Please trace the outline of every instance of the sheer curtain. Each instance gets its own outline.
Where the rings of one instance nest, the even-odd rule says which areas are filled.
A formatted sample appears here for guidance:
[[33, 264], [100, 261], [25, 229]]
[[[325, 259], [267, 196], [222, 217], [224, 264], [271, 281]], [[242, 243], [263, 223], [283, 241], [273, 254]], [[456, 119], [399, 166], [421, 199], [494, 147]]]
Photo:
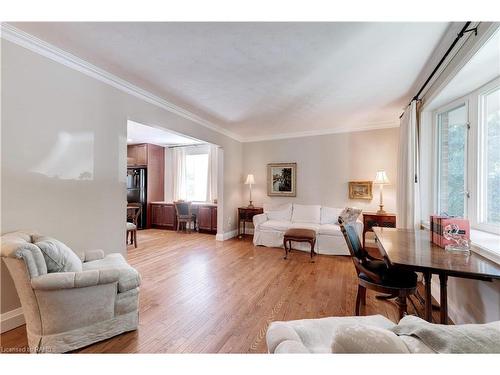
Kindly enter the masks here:
[[213, 202], [214, 199], [217, 199], [217, 178], [218, 172], [217, 168], [218, 162], [218, 147], [214, 145], [209, 145], [208, 150], [208, 159], [207, 182], [207, 195], [206, 202]]
[[417, 103], [414, 99], [405, 111], [401, 119], [398, 158], [398, 173], [397, 196], [398, 227], [409, 229], [419, 229], [421, 220], [420, 211], [419, 167], [418, 129], [417, 114]]
[[[217, 168], [218, 158], [218, 146], [206, 144], [208, 145], [177, 147], [171, 149], [172, 155], [171, 159], [172, 165], [171, 169], [172, 177], [172, 193], [174, 200], [203, 200], [210, 202], [217, 198], [217, 178], [218, 172]], [[204, 155], [208, 155], [206, 163], [203, 167], [205, 168], [206, 174], [200, 168], [202, 167], [198, 161], [195, 164], [193, 169], [193, 161], [186, 162], [188, 156]], [[206, 187], [206, 194], [202, 193], [203, 197], [193, 198], [193, 194], [198, 197], [200, 190], [193, 184], [202, 184], [204, 191]]]
[[179, 200], [186, 200], [186, 189], [185, 185], [186, 171], [186, 148], [182, 147], [171, 148], [172, 152], [172, 163], [173, 185], [173, 197], [174, 201]]

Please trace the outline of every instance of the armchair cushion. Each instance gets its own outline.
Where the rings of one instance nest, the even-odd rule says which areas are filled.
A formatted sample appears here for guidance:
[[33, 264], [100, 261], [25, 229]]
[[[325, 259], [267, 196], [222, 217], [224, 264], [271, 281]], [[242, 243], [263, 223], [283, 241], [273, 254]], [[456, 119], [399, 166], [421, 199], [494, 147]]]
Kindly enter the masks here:
[[119, 271], [114, 269], [106, 269], [104, 270], [91, 270], [79, 272], [63, 272], [51, 273], [31, 279], [31, 284], [34, 290], [54, 290], [89, 287], [102, 284], [107, 284], [119, 281]]
[[119, 274], [118, 285], [118, 291], [121, 293], [139, 287], [141, 279], [139, 273], [132, 267], [128, 264], [121, 254], [115, 253], [108, 255], [102, 259], [92, 261], [83, 263], [83, 271], [92, 270], [98, 270], [109, 269], [118, 270]]
[[97, 249], [95, 250], [87, 250], [84, 254], [83, 262], [88, 262], [96, 260], [103, 259], [104, 258], [104, 254], [103, 250]]
[[82, 263], [79, 257], [66, 245], [60, 241], [47, 236], [33, 235], [33, 241], [37, 247], [41, 250], [47, 266], [47, 273], [58, 272], [82, 272]]
[[137, 227], [134, 223], [128, 222], [126, 224], [126, 229], [129, 230], [136, 230], [137, 228]]
[[[363, 266], [368, 270], [380, 276], [381, 280], [382, 280], [381, 284], [388, 286], [393, 287], [409, 288], [416, 287], [417, 283], [417, 275], [415, 272], [396, 268], [392, 267], [388, 267], [382, 260], [371, 260], [369, 261], [363, 262]], [[359, 273], [359, 277], [368, 281], [373, 282], [368, 276], [363, 273]]]
[[23, 259], [26, 265], [30, 278], [32, 278], [47, 274], [47, 266], [43, 254], [39, 248], [33, 244], [27, 242], [20, 246], [16, 252], [16, 257]]

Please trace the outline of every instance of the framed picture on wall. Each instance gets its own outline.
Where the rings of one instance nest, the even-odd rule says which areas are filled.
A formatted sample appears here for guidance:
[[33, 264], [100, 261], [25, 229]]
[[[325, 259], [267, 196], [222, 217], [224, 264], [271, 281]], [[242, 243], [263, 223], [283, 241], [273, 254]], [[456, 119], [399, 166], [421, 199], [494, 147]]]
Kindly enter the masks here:
[[268, 196], [281, 196], [296, 197], [296, 177], [297, 163], [271, 163], [267, 165], [267, 176]]
[[371, 181], [349, 181], [349, 199], [357, 199], [372, 200], [373, 198], [372, 190], [373, 182]]

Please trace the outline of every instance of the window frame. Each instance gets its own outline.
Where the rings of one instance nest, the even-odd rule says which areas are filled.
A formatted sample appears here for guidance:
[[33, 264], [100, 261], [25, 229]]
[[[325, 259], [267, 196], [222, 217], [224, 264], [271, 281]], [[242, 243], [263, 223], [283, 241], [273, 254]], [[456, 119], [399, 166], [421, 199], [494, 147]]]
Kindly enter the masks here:
[[500, 76], [473, 91], [461, 97], [439, 107], [432, 111], [433, 141], [432, 172], [432, 185], [433, 207], [433, 212], [440, 212], [439, 194], [440, 166], [440, 141], [438, 115], [465, 104], [467, 113], [468, 127], [466, 142], [466, 158], [465, 163], [466, 167], [465, 174], [466, 183], [465, 190], [468, 194], [466, 201], [464, 217], [470, 220], [471, 229], [489, 233], [496, 235], [500, 235], [500, 225], [488, 224], [483, 222], [484, 210], [480, 205], [484, 205], [484, 192], [482, 188], [484, 160], [484, 152], [480, 158], [479, 151], [484, 149], [484, 127], [482, 122], [482, 118], [484, 114], [481, 101], [487, 94], [500, 87]]
[[[476, 184], [477, 182], [476, 191], [477, 189], [476, 220], [475, 227], [479, 230], [496, 234], [500, 234], [500, 224], [486, 223], [487, 217], [486, 216], [487, 208], [487, 185], [485, 177], [486, 173], [485, 169], [486, 167], [486, 127], [485, 118], [486, 96], [495, 91], [500, 90], [500, 79], [496, 79], [477, 90], [477, 150], [476, 155], [477, 159], [476, 166], [477, 173]], [[479, 150], [485, 150], [483, 151], [479, 156]]]
[[[469, 101], [467, 97], [462, 97], [436, 109], [433, 113], [434, 138], [435, 142], [434, 149], [434, 176], [435, 180], [434, 193], [434, 202], [435, 212], [442, 212], [440, 205], [440, 181], [441, 165], [440, 161], [441, 151], [441, 136], [439, 120], [439, 116], [442, 114], [464, 106], [466, 113], [466, 125], [470, 126]], [[464, 165], [466, 165], [466, 169], [464, 173], [464, 217], [468, 218], [468, 212], [470, 204], [467, 195], [468, 192], [470, 198], [469, 177], [468, 169], [469, 156], [470, 130], [468, 130], [466, 134], [465, 147], [465, 156]]]

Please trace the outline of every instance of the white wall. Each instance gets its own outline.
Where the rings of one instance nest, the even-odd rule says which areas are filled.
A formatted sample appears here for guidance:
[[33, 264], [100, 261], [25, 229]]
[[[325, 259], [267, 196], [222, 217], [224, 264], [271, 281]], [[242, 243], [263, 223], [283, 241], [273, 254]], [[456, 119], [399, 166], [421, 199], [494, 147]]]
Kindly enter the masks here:
[[[307, 137], [247, 143], [243, 144], [243, 175], [250, 173], [255, 174], [256, 184], [253, 188], [253, 200], [255, 205], [261, 205], [265, 202], [294, 202], [308, 204], [318, 204], [336, 207], [354, 206], [367, 210], [377, 210], [379, 201], [378, 187], [374, 186], [373, 200], [348, 200], [348, 181], [353, 180], [374, 180], [377, 169], [385, 169], [392, 184], [385, 187], [384, 192], [385, 209], [389, 212], [395, 212], [396, 207], [395, 194], [395, 186], [397, 169], [398, 127], [378, 130]], [[297, 162], [297, 197], [293, 198], [275, 197], [268, 197], [266, 185], [267, 172], [266, 165], [273, 162]], [[248, 189], [247, 185], [241, 185], [243, 189], [243, 200], [248, 200]]]
[[[164, 127], [221, 146], [224, 151], [224, 231], [234, 230], [236, 209], [241, 202], [241, 188], [239, 184], [242, 161], [242, 146], [239, 142], [122, 91], [98, 80], [10, 42], [2, 40], [2, 136], [1, 163], [2, 183], [1, 232], [31, 228], [60, 239], [76, 250], [101, 248], [106, 252], [125, 252], [125, 226], [124, 215], [126, 203], [126, 125], [128, 119], [147, 124]], [[1, 287], [1, 313], [12, 310], [20, 305], [9, 275], [2, 262]]]

